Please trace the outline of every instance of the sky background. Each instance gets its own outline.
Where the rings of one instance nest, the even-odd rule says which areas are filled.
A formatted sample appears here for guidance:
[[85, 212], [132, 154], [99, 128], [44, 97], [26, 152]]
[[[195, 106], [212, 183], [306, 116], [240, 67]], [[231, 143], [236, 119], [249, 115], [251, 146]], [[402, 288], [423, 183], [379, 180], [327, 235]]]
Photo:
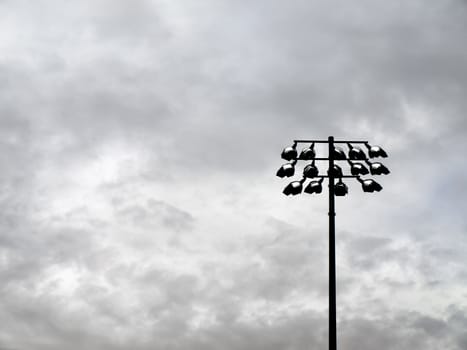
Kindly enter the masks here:
[[327, 195], [287, 197], [281, 193], [287, 181], [275, 177], [282, 148], [298, 138], [337, 138], [364, 139], [384, 147], [390, 157], [383, 161], [393, 173], [378, 179], [385, 189], [376, 195], [362, 192], [359, 184], [348, 180], [349, 196], [337, 199], [338, 344], [340, 349], [378, 350], [467, 350], [467, 196], [465, 154], [467, 150], [467, 1], [455, 0], [424, 1], [348, 0], [251, 0], [0, 0], [0, 350], [155, 350], [294, 350], [327, 348]]

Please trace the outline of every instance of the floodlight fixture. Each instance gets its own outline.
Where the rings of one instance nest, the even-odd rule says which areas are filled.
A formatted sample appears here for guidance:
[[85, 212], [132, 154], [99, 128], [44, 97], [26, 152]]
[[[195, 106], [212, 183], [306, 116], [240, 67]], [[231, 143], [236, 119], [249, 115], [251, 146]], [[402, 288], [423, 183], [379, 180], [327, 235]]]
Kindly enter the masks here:
[[310, 181], [310, 183], [305, 187], [304, 192], [310, 194], [317, 193], [315, 194], [320, 194], [322, 191], [322, 183], [324, 178], [322, 178], [319, 180]]
[[349, 151], [349, 159], [354, 160], [364, 160], [367, 158], [365, 152], [359, 147], [354, 146], [350, 143], [348, 143]]
[[371, 162], [367, 161], [365, 162], [369, 165], [370, 171], [370, 173], [373, 175], [386, 175], [390, 173], [389, 169], [381, 163], [379, 162]]
[[375, 181], [371, 179], [364, 179], [366, 180], [360, 179], [358, 176], [357, 180], [361, 183], [363, 191], [365, 192], [369, 192], [371, 193], [377, 191], [375, 192], [379, 192], [382, 190], [382, 186], [378, 183]]
[[289, 161], [297, 159], [297, 155], [298, 155], [296, 148], [297, 147], [297, 143], [292, 144], [294, 145], [284, 148], [284, 150], [282, 152], [281, 157], [286, 160]]
[[368, 149], [370, 158], [375, 158], [380, 157], [385, 158], [388, 156], [386, 152], [379, 146], [372, 146], [367, 143], [365, 143], [365, 145]]
[[303, 171], [303, 176], [307, 178], [314, 178], [318, 176], [319, 172], [319, 171], [316, 165], [314, 159], [313, 162], [310, 164], [306, 165]]
[[348, 192], [348, 188], [346, 184], [340, 179], [334, 186], [334, 192], [336, 196], [345, 196]]
[[281, 177], [279, 178], [289, 177], [293, 176], [295, 172], [295, 164], [297, 163], [296, 159], [295, 161], [288, 163], [284, 164], [280, 167], [276, 173], [276, 176]]
[[341, 147], [335, 147], [333, 152], [333, 156], [334, 160], [345, 160], [347, 159], [346, 155], [344, 151]]
[[314, 143], [313, 143], [308, 147], [303, 149], [300, 154], [299, 159], [302, 160], [311, 160], [315, 158], [316, 154], [314, 148]]
[[299, 181], [294, 181], [290, 183], [284, 188], [283, 193], [288, 196], [291, 195], [297, 195], [301, 193], [302, 192], [304, 179], [303, 179]]
[[331, 176], [335, 178], [339, 178], [343, 176], [343, 172], [341, 167], [340, 166], [335, 164], [332, 168], [333, 169], [328, 169], [328, 176]]
[[351, 174], [356, 176], [361, 175], [365, 175], [369, 173], [369, 170], [362, 164], [357, 162], [353, 162], [349, 160], [348, 162], [350, 166]]

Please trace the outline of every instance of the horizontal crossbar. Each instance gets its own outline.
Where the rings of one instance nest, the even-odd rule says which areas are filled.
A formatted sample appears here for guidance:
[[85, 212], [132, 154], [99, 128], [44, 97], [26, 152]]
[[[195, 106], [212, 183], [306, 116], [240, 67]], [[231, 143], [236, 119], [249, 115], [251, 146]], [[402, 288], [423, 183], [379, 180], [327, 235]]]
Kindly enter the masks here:
[[[358, 160], [347, 158], [345, 159], [334, 159], [334, 161], [347, 161], [358, 162], [371, 161], [371, 159], [367, 159]], [[295, 160], [305, 161], [309, 161], [316, 160], [321, 161], [330, 160], [330, 158], [317, 157], [310, 160], [307, 160], [298, 158]]]
[[[327, 140], [294, 140], [294, 143], [329, 143], [329, 141]], [[342, 140], [336, 140], [338, 141], [333, 141], [333, 143], [339, 143], [339, 144], [343, 143], [347, 143], [356, 144], [354, 143], [365, 144], [369, 142], [367, 141], [362, 141], [348, 140], [350, 141]]]
[[[341, 178], [358, 178], [361, 176], [359, 175], [344, 175], [342, 176], [332, 176], [336, 179]], [[329, 178], [329, 176], [327, 175], [317, 175], [319, 176], [315, 176], [315, 178]]]

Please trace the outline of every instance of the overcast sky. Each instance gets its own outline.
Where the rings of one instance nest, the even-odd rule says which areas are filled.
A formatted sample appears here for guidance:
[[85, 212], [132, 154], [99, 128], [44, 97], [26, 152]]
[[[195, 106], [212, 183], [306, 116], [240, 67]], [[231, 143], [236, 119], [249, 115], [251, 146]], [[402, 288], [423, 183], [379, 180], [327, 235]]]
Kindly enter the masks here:
[[327, 348], [327, 195], [287, 197], [281, 193], [287, 181], [275, 177], [282, 148], [297, 138], [337, 138], [364, 139], [384, 147], [391, 157], [384, 161], [393, 173], [378, 179], [385, 189], [377, 194], [363, 193], [357, 182], [348, 181], [350, 195], [337, 199], [338, 348], [352, 350], [467, 350], [467, 162], [467, 4], [465, 0], [414, 1], [392, 0], [251, 0], [0, 0], [0, 350], [294, 350]]

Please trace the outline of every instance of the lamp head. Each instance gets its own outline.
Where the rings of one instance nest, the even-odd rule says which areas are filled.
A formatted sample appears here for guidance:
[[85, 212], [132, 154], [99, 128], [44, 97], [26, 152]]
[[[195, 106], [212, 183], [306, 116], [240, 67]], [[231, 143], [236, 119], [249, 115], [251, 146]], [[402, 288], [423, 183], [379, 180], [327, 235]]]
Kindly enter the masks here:
[[284, 148], [282, 152], [281, 157], [286, 160], [289, 161], [297, 159], [297, 153], [298, 155], [296, 148], [297, 144], [295, 142], [293, 145], [288, 147]]
[[311, 194], [315, 193], [317, 194], [321, 193], [323, 189], [322, 186], [323, 179], [322, 179], [318, 181], [312, 181], [305, 187], [304, 192]]
[[387, 157], [387, 153], [379, 146], [371, 146], [367, 143], [365, 144], [369, 151], [369, 157], [371, 158], [375, 158], [380, 157], [385, 158]]
[[379, 162], [375, 162], [371, 163], [368, 163], [370, 167], [370, 173], [373, 175], [386, 175], [390, 173], [389, 169], [381, 163]]
[[338, 147], [334, 147], [333, 156], [334, 159], [337, 160], [343, 160], [347, 159], [346, 155], [342, 148]]
[[334, 186], [334, 194], [337, 196], [345, 196], [348, 192], [348, 188], [346, 184], [342, 182], [342, 179], [340, 179]]
[[349, 163], [351, 167], [351, 174], [356, 176], [361, 175], [365, 175], [369, 173], [368, 169], [362, 164], [360, 163], [356, 163], [349, 161]]
[[303, 176], [307, 178], [313, 178], [318, 176], [319, 172], [318, 168], [316, 166], [314, 161], [310, 164], [306, 165], [303, 171]]
[[362, 188], [364, 192], [368, 192], [371, 193], [376, 191], [377, 192], [381, 191], [382, 190], [382, 186], [378, 183], [375, 181], [371, 179], [367, 179], [363, 180], [359, 178], [358, 177], [358, 181], [362, 184]]
[[284, 188], [283, 193], [288, 196], [291, 195], [297, 195], [301, 193], [302, 191], [303, 186], [302, 181], [294, 181], [290, 183]]
[[349, 154], [349, 159], [354, 160], [364, 160], [366, 159], [366, 155], [363, 150], [359, 147], [355, 147], [349, 143], [348, 142], [349, 149], [350, 147]]
[[316, 154], [314, 148], [314, 143], [313, 143], [308, 147], [303, 149], [300, 154], [299, 159], [304, 160], [311, 160], [315, 158]]
[[276, 176], [281, 177], [279, 178], [289, 177], [293, 176], [295, 172], [295, 167], [296, 161], [293, 162], [284, 164], [277, 170]]
[[328, 170], [328, 174], [329, 176], [338, 177], [342, 177], [343, 175], [343, 173], [341, 167], [335, 164], [333, 168]]

